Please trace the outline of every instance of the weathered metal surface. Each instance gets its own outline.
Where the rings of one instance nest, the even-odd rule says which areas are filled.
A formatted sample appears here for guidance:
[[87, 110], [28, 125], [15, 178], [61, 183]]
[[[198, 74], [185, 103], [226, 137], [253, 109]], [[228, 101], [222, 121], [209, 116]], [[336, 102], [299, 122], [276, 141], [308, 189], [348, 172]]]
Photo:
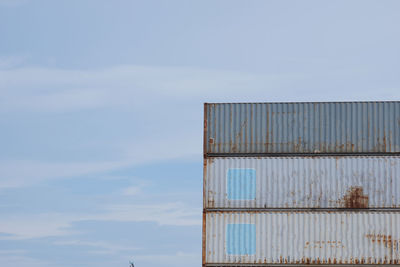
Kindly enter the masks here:
[[205, 104], [205, 154], [216, 153], [396, 153], [400, 152], [400, 102], [368, 102], [320, 103], [245, 103]]
[[347, 264], [353, 265], [362, 264], [400, 264], [400, 212], [348, 212], [257, 212], [251, 213], [219, 212], [206, 213], [206, 257], [205, 264], [222, 265], [226, 266], [230, 264]]
[[325, 156], [321, 157], [234, 157], [206, 158], [204, 208], [348, 208], [352, 209], [365, 208], [400, 208], [400, 156], [369, 156], [365, 157], [355, 156], [340, 157]]

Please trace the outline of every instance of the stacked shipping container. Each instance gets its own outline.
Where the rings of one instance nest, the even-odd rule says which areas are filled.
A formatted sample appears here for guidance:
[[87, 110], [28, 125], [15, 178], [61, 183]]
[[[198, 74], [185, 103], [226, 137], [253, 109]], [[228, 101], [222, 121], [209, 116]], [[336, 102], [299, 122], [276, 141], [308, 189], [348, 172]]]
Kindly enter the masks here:
[[339, 264], [355, 265], [368, 264], [400, 264], [400, 102], [348, 102], [344, 103], [301, 103], [205, 104], [204, 147], [204, 205], [203, 228], [203, 266], [248, 266], [324, 264], [330, 265]]

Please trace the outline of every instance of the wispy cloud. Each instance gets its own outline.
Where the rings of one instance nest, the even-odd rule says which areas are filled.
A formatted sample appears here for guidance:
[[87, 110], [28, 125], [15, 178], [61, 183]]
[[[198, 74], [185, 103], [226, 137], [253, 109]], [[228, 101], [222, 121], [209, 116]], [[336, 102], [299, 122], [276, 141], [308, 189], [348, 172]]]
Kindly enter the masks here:
[[78, 240], [67, 240], [65, 241], [57, 241], [53, 243], [54, 245], [65, 246], [71, 246], [88, 247], [90, 248], [89, 252], [94, 252], [97, 254], [115, 254], [121, 252], [132, 252], [142, 249], [138, 247], [126, 246], [119, 245], [106, 242], [99, 242], [101, 241], [94, 242]]
[[45, 161], [23, 160], [0, 160], [0, 190], [4, 188], [21, 187], [33, 185], [47, 180], [51, 180], [75, 177], [88, 174], [97, 174], [126, 167], [152, 162], [156, 162], [186, 157], [190, 157], [194, 155], [201, 156], [201, 132], [196, 133], [183, 131], [178, 133], [165, 133], [164, 138], [158, 138], [150, 135], [141, 139], [126, 140], [123, 146], [118, 140], [114, 141], [121, 146], [116, 160], [110, 161], [78, 162], [57, 162]]
[[110, 205], [100, 212], [94, 213], [89, 212], [80, 214], [74, 213], [53, 213], [31, 214], [24, 214], [3, 216], [0, 222], [0, 233], [7, 234], [0, 237], [2, 240], [18, 240], [57, 236], [67, 236], [78, 232], [72, 226], [75, 222], [86, 221], [130, 222], [154, 222], [160, 225], [191, 226], [197, 226], [201, 225], [201, 209], [188, 206], [178, 202], [172, 203], [132, 205]]
[[125, 221], [150, 221], [158, 223], [160, 225], [171, 225], [184, 226], [201, 225], [201, 219], [198, 214], [201, 214], [201, 209], [190, 207], [178, 202], [179, 203], [168, 203], [145, 205], [111, 205], [107, 207], [108, 213], [98, 216], [96, 216], [98, 220]]
[[201, 253], [186, 253], [179, 251], [174, 254], [160, 254], [140, 255], [136, 255], [135, 258], [136, 261], [146, 263], [151, 263], [160, 265], [181, 266], [194, 266], [198, 265], [201, 261]]
[[[355, 70], [338, 70], [329, 74], [316, 72], [312, 74], [300, 71], [296, 73], [255, 73], [234, 71], [171, 67], [150, 67], [130, 65], [102, 69], [86, 70], [69, 70], [34, 67], [25, 67], [9, 69], [0, 71], [0, 88], [2, 92], [0, 110], [19, 110], [43, 112], [66, 112], [106, 107], [146, 112], [150, 112], [158, 107], [164, 109], [177, 109], [167, 103], [186, 101], [190, 103], [198, 103], [204, 101], [296, 101], [325, 100], [384, 99], [395, 96], [400, 97], [397, 88], [350, 88], [345, 87], [330, 91], [329, 80], [346, 79]], [[318, 76], [327, 82], [323, 87], [314, 82]]]
[[7, 240], [17, 240], [37, 238], [53, 236], [63, 236], [72, 233], [72, 231], [68, 230], [74, 218], [76, 219], [78, 217], [76, 215], [72, 216], [68, 214], [52, 213], [54, 214], [40, 214], [28, 215], [24, 214], [16, 215], [8, 215], [10, 216], [3, 215], [0, 224], [0, 233], [7, 234], [4, 236], [0, 236], [0, 239]]
[[0, 188], [7, 188], [27, 186], [41, 182], [48, 179], [56, 179], [68, 177], [73, 177], [86, 174], [100, 172], [114, 169], [129, 164], [128, 162], [106, 162], [84, 163], [80, 162], [70, 163], [66, 162], [62, 163], [40, 162], [19, 160], [11, 161], [5, 160], [0, 162], [0, 171], [1, 175], [0, 184]]
[[[17, 67], [21, 65], [21, 63], [23, 63], [25, 59], [25, 57], [19, 56], [0, 56], [0, 70], [6, 70], [8, 69]], [[1, 7], [2, 0], [0, 0], [0, 5]], [[11, 0], [10, 1], [11, 3]]]
[[[130, 66], [120, 66], [101, 70], [68, 70], [37, 68], [23, 68], [0, 71], [0, 88], [3, 92], [1, 110], [10, 110], [53, 111], [70, 111], [82, 109], [104, 107], [113, 107], [133, 109], [143, 108], [152, 103], [161, 103], [169, 99], [182, 100], [195, 100], [199, 97], [206, 99], [216, 99], [230, 95], [245, 96], [261, 94], [266, 95], [266, 90], [272, 92], [288, 83], [294, 83], [298, 80], [304, 78], [299, 74], [256, 74], [219, 70], [208, 70], [185, 68], [169, 68]], [[149, 96], [152, 100], [149, 103]]]
[[127, 187], [123, 189], [123, 195], [132, 196], [138, 195], [142, 190], [142, 187], [140, 186], [129, 186], [131, 187]]
[[43, 260], [39, 260], [34, 258], [23, 255], [12, 254], [8, 255], [9, 254], [2, 254], [0, 258], [0, 265], [3, 267], [27, 266], [34, 267], [47, 267], [54, 266], [54, 264], [52, 264]]

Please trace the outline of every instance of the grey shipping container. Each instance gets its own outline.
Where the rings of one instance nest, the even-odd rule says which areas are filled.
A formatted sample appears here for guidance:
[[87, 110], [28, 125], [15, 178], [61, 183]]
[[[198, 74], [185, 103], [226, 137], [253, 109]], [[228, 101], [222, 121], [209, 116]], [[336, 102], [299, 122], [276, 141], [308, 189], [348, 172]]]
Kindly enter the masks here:
[[323, 264], [327, 265], [344, 264], [354, 265], [361, 264], [370, 264], [374, 265], [387, 264], [400, 264], [400, 212], [360, 212], [350, 211], [346, 212], [260, 212], [253, 213], [243, 212], [216, 212], [206, 213], [206, 223], [205, 258], [206, 266], [234, 266], [263, 265], [270, 264], [279, 265], [302, 264]]
[[205, 104], [204, 154], [237, 153], [369, 153], [400, 153], [400, 102], [318, 102], [316, 103], [237, 103]]
[[205, 159], [204, 206], [207, 209], [259, 208], [317, 208], [400, 208], [400, 156], [331, 156], [301, 157], [213, 157]]

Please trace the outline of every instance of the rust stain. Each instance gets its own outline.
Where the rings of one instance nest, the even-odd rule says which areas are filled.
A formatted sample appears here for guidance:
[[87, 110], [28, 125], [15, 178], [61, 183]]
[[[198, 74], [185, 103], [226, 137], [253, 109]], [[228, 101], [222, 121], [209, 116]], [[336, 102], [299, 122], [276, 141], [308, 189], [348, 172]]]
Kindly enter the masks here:
[[304, 247], [304, 249], [321, 248], [326, 248], [324, 247], [331, 248], [344, 248], [344, 247], [341, 241], [334, 240], [330, 240], [328, 241], [315, 241], [311, 242], [312, 244], [310, 245], [310, 242], [307, 241]]
[[369, 204], [369, 199], [368, 195], [364, 195], [363, 188], [361, 187], [350, 187], [350, 188], [347, 192], [347, 193], [339, 202], [346, 208], [368, 208]]
[[[237, 150], [237, 143], [241, 144], [241, 142], [240, 138], [241, 139], [243, 135], [243, 129], [244, 131], [246, 124], [247, 126], [247, 120], [245, 120], [240, 127], [239, 131], [235, 137], [235, 141], [234, 139], [235, 144], [233, 145], [231, 149], [232, 149], [232, 152], [236, 152]], [[247, 145], [246, 139], [245, 141], [245, 145]]]
[[371, 242], [383, 245], [387, 248], [390, 249], [395, 248], [397, 251], [399, 246], [400, 240], [394, 240], [391, 235], [375, 234], [366, 234], [365, 237], [369, 239]]
[[203, 150], [204, 156], [209, 149], [209, 147], [207, 143], [208, 129], [207, 113], [208, 107], [207, 103], [205, 103], [204, 106], [204, 119], [203, 140]]
[[203, 212], [203, 216], [202, 223], [203, 223], [202, 228], [202, 265], [205, 266], [206, 262], [206, 254], [207, 256], [206, 249], [206, 214], [207, 213]]
[[387, 147], [386, 132], [387, 131], [384, 131], [383, 142], [383, 151], [386, 152], [388, 151], [386, 151]]
[[296, 150], [296, 152], [300, 152], [302, 150], [303, 146], [302, 143], [302, 139], [300, 135], [298, 138], [298, 144]]
[[269, 111], [267, 107], [267, 112], [266, 117], [267, 121], [266, 122], [266, 141], [265, 145], [266, 149], [266, 152], [268, 152], [269, 146]]

